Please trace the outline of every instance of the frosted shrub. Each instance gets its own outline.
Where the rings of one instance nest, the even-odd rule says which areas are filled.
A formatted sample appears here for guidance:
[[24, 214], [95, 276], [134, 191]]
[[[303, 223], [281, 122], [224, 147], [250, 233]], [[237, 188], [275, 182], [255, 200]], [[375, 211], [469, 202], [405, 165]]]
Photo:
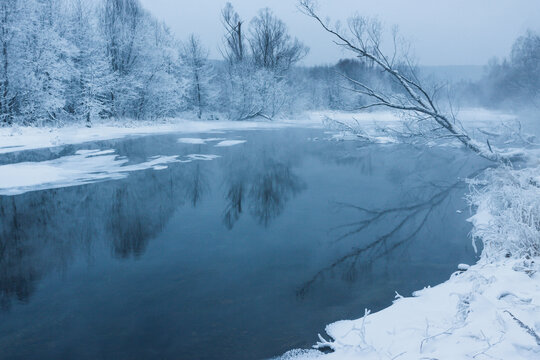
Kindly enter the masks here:
[[473, 239], [482, 241], [484, 246], [483, 259], [489, 261], [496, 260], [502, 257], [512, 257], [516, 258], [540, 256], [540, 167], [517, 170], [506, 168], [493, 169], [486, 172], [484, 181], [471, 181], [472, 189], [469, 199], [471, 205], [477, 208], [477, 213], [470, 219], [474, 226], [472, 233]]

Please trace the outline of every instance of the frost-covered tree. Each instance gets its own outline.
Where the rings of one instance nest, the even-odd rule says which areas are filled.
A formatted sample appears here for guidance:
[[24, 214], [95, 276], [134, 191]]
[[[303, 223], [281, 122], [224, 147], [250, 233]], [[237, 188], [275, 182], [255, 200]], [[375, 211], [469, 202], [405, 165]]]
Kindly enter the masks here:
[[184, 109], [186, 105], [184, 100], [186, 84], [179, 57], [180, 44], [175, 38], [168, 27], [162, 23], [147, 17], [145, 24], [144, 48], [140, 55], [140, 61], [134, 72], [144, 85], [139, 88], [137, 102], [134, 116], [138, 118], [153, 119], [174, 116]]
[[112, 116], [127, 116], [134, 115], [134, 109], [138, 91], [143, 85], [142, 81], [133, 71], [139, 59], [141, 50], [143, 45], [140, 41], [143, 35], [143, 10], [137, 0], [105, 0], [101, 13], [101, 27], [105, 41], [106, 53], [114, 78], [109, 96], [110, 107]]
[[182, 47], [181, 53], [181, 57], [187, 79], [187, 90], [186, 94], [188, 101], [188, 106], [196, 111], [197, 116], [200, 120], [203, 113], [210, 104], [212, 100], [213, 92], [211, 86], [211, 82], [214, 75], [212, 66], [208, 63], [208, 51], [202, 45], [200, 41], [195, 35], [191, 35]]
[[61, 30], [62, 17], [61, 12], [61, 3], [57, 0], [29, 0], [24, 2], [28, 9], [20, 23], [25, 28], [21, 43], [24, 47], [24, 54], [20, 60], [22, 69], [18, 69], [21, 83], [20, 96], [18, 100], [19, 114], [22, 118], [23, 122], [52, 123], [62, 122], [64, 118], [65, 92], [65, 84], [69, 79], [71, 70], [73, 66], [72, 59], [74, 48], [62, 35]]
[[66, 36], [74, 45], [76, 49], [73, 55], [73, 63], [74, 71], [68, 85], [66, 97], [66, 110], [78, 120], [84, 120], [89, 127], [92, 121], [110, 112], [107, 99], [110, 92], [109, 88], [112, 78], [112, 72], [105, 56], [105, 44], [99, 33], [96, 13], [96, 9], [93, 3], [87, 0], [74, 0], [68, 4], [67, 12], [70, 16], [67, 23]]
[[10, 81], [13, 64], [16, 60], [16, 55], [14, 47], [16, 41], [15, 36], [18, 31], [17, 24], [17, 18], [19, 15], [20, 5], [18, 0], [5, 0], [0, 3], [0, 84], [0, 123], [7, 125], [11, 124], [13, 120], [13, 110], [16, 100], [17, 92], [13, 85]]
[[480, 89], [484, 91], [484, 104], [492, 106], [532, 106], [540, 107], [540, 35], [534, 32], [529, 30], [515, 41], [509, 58], [502, 61], [492, 60], [488, 65], [487, 75], [479, 84]]
[[292, 39], [284, 23], [279, 19], [268, 9], [263, 9], [250, 23], [250, 27], [247, 32], [243, 26], [244, 22], [229, 2], [222, 11], [222, 22], [225, 29], [225, 33], [222, 52], [227, 63], [227, 69], [221, 89], [221, 105], [226, 111], [229, 118], [237, 120], [242, 120], [260, 117], [271, 119], [282, 112], [286, 108], [290, 108], [291, 102], [295, 97], [291, 96], [293, 92], [289, 82], [290, 69], [295, 64], [307, 53], [307, 48], [296, 39]]
[[382, 27], [379, 21], [357, 15], [349, 19], [346, 31], [332, 25], [317, 14], [315, 1], [311, 0], [300, 0], [299, 7], [305, 14], [313, 19], [328, 33], [334, 38], [337, 44], [364, 61], [370, 63], [388, 78], [393, 87], [389, 88], [356, 80], [344, 75], [349, 84], [349, 90], [370, 100], [367, 104], [359, 106], [358, 110], [364, 110], [374, 108], [385, 108], [401, 112], [408, 120], [401, 135], [428, 138], [448, 138], [456, 140], [472, 151], [491, 161], [506, 161], [510, 158], [493, 150], [488, 140], [485, 145], [470, 136], [456, 117], [449, 106], [442, 108], [437, 97], [438, 87], [432, 88], [424, 83], [417, 73], [416, 68], [405, 50], [400, 51], [397, 46], [398, 42], [394, 31], [394, 52], [389, 54], [382, 50]]
[[178, 43], [165, 25], [155, 20], [143, 9], [137, 0], [106, 0], [101, 15], [102, 27], [106, 45], [106, 54], [113, 74], [112, 89], [109, 96], [111, 116], [119, 116], [137, 118], [155, 118], [175, 115], [181, 108], [183, 83], [178, 65]]

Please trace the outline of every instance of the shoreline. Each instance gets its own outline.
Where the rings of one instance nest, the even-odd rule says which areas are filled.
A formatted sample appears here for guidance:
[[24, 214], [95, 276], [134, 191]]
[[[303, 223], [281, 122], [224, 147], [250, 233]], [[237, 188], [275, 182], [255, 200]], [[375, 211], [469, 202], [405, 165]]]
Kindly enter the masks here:
[[[468, 200], [476, 209], [475, 215], [468, 219], [473, 225], [472, 238], [483, 241], [484, 247], [479, 261], [475, 265], [456, 264], [458, 269], [443, 283], [414, 292], [411, 297], [404, 297], [396, 293], [396, 298], [391, 306], [372, 314], [366, 309], [365, 316], [359, 319], [338, 321], [328, 325], [325, 330], [328, 336], [324, 337], [319, 334], [319, 341], [313, 346], [313, 350], [292, 350], [277, 359], [292, 360], [322, 359], [326, 360], [375, 359], [538, 359], [540, 355], [540, 255], [538, 251], [540, 243], [540, 224], [537, 219], [540, 212], [540, 165], [538, 160], [530, 167], [519, 170], [505, 168], [492, 170], [487, 173], [480, 188], [471, 180], [471, 194]], [[318, 350], [333, 350], [326, 354]]]
[[[527, 258], [522, 255], [508, 258], [485, 246], [479, 262], [469, 267], [462, 266], [446, 281], [436, 286], [416, 291], [411, 298], [397, 294], [393, 305], [373, 314], [366, 311], [366, 316], [356, 320], [344, 320], [329, 324], [326, 328], [327, 337], [321, 336], [314, 350], [290, 350], [279, 359], [425, 359], [497, 358], [506, 359], [537, 359], [540, 355], [540, 259], [537, 254]], [[167, 134], [214, 133], [226, 131], [256, 130], [301, 127], [322, 128], [321, 119], [328, 115], [340, 120], [356, 117], [369, 132], [378, 123], [392, 124], [400, 121], [395, 115], [387, 112], [355, 114], [329, 111], [305, 114], [304, 120], [293, 119], [269, 121], [197, 121], [180, 119], [152, 122], [125, 121], [96, 123], [88, 129], [83, 123], [60, 128], [14, 127], [0, 128], [0, 155], [22, 151], [130, 137]], [[528, 172], [506, 169], [518, 182], [507, 184], [496, 179], [485, 184], [495, 184], [488, 193], [472, 203], [478, 209], [471, 219], [474, 227], [473, 236], [485, 243], [496, 244], [496, 250], [504, 249], [509, 233], [500, 232], [512, 218], [502, 210], [488, 207], [480, 208], [481, 200], [491, 201], [490, 196], [501, 202], [534, 197], [532, 205], [540, 205], [540, 167], [533, 163]], [[493, 114], [486, 110], [473, 109], [468, 113], [467, 126], [488, 126], [486, 122]], [[518, 231], [525, 225], [514, 219], [512, 231]], [[535, 150], [530, 150], [530, 159], [537, 159]], [[354, 136], [349, 139], [337, 136], [338, 140], [356, 140]], [[324, 354], [321, 349], [332, 349], [332, 353]], [[511, 190], [497, 191], [505, 185]], [[499, 114], [502, 120], [510, 115]], [[517, 248], [526, 246], [518, 243]], [[503, 197], [511, 194], [509, 200]], [[539, 214], [532, 212], [533, 217]]]

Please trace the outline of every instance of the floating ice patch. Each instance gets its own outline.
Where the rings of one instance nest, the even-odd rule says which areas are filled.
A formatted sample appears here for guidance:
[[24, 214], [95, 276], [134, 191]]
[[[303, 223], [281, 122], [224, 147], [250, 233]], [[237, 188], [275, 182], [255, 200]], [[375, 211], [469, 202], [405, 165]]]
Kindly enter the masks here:
[[374, 134], [374, 135], [365, 134], [359, 135], [346, 131], [344, 132], [334, 133], [330, 139], [337, 141], [367, 141], [372, 143], [381, 144], [388, 144], [397, 143], [397, 141], [391, 137]]
[[182, 138], [178, 139], [179, 144], [180, 143], [189, 144], [198, 144], [202, 145], [207, 143], [208, 142], [214, 142], [224, 140], [223, 138]]
[[213, 160], [220, 157], [219, 155], [205, 154], [191, 154], [186, 156], [189, 162], [190, 161], [197, 160], [208, 161]]
[[217, 147], [227, 147], [245, 143], [247, 141], [245, 140], [224, 140], [215, 145]]
[[114, 149], [110, 149], [108, 150], [104, 150], [100, 151], [96, 150], [80, 150], [76, 151], [76, 155], [85, 155], [89, 157], [96, 156], [106, 155], [115, 153], [115, 151]]
[[115, 154], [113, 149], [108, 150], [79, 150], [73, 155], [42, 162], [24, 162], [0, 166], [0, 195], [16, 195], [31, 191], [41, 190], [80, 185], [100, 181], [125, 178], [129, 172], [150, 169], [161, 170], [166, 168], [166, 164], [180, 161], [177, 156], [156, 156], [145, 162], [137, 164], [127, 165], [128, 160]]
[[168, 168], [167, 166], [163, 165], [155, 165], [157, 166], [153, 166], [153, 169], [157, 171], [162, 170], [164, 170]]

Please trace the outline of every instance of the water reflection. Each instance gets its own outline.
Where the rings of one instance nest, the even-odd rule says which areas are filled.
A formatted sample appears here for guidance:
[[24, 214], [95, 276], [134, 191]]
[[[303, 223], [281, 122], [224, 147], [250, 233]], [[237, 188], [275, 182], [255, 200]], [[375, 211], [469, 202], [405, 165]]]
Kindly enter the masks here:
[[[354, 221], [342, 221], [339, 225], [332, 227], [329, 233], [336, 243], [349, 241], [345, 253], [318, 270], [297, 289], [297, 296], [303, 300], [315, 286], [323, 286], [325, 279], [333, 281], [337, 278], [349, 283], [360, 281], [370, 282], [374, 281], [373, 264], [382, 259], [386, 262], [400, 261], [400, 254], [395, 254], [399, 249], [407, 246], [411, 241], [433, 236], [425, 225], [446, 218], [453, 201], [463, 196], [466, 186], [464, 179], [473, 178], [486, 169], [488, 165], [481, 161], [466, 161], [454, 155], [440, 154], [438, 160], [449, 164], [438, 177], [458, 180], [452, 182], [427, 180], [433, 177], [433, 169], [426, 168], [426, 153], [420, 150], [414, 158], [416, 166], [409, 164], [402, 166], [388, 166], [388, 180], [404, 191], [399, 193], [400, 202], [397, 198], [386, 208], [367, 207], [361, 202], [357, 203], [339, 202], [333, 204], [335, 213], [345, 213], [343, 219], [354, 217]], [[361, 163], [357, 168], [364, 174], [368, 175], [372, 174], [372, 151], [359, 152], [360, 156], [338, 155], [335, 159], [335, 163]], [[410, 173], [415, 174], [412, 181], [407, 179]], [[401, 149], [397, 147], [393, 150], [398, 153]], [[440, 172], [442, 168], [435, 168]]]
[[[379, 210], [368, 209], [361, 206], [345, 203], [335, 204], [338, 208], [352, 210], [358, 213], [359, 220], [343, 224], [333, 229], [336, 234], [336, 241], [341, 241], [352, 238], [362, 245], [352, 247], [349, 252], [334, 261], [316, 273], [298, 289], [297, 294], [302, 298], [306, 296], [311, 288], [324, 279], [325, 274], [339, 272], [343, 281], [352, 282], [358, 280], [358, 273], [367, 273], [372, 263], [391, 254], [417, 237], [437, 209], [447, 203], [449, 197], [454, 191], [465, 188], [465, 183], [461, 180], [449, 185], [427, 184], [421, 188], [417, 188], [417, 193], [408, 195], [422, 199], [426, 193], [430, 194], [426, 199], [407, 205]], [[379, 224], [388, 224], [389, 226], [374, 237], [367, 237], [368, 241], [362, 241], [362, 233]]]
[[266, 227], [283, 212], [286, 204], [290, 199], [306, 189], [306, 184], [292, 169], [300, 165], [300, 158], [289, 150], [292, 143], [277, 150], [276, 144], [269, 143], [261, 138], [259, 151], [254, 152], [252, 148], [248, 147], [237, 148], [225, 162], [224, 173], [224, 181], [226, 204], [222, 217], [223, 224], [230, 230], [240, 218], [244, 210], [248, 209], [250, 214], [257, 219], [258, 223]]
[[[463, 207], [463, 186], [455, 180], [469, 175], [480, 166], [460, 151], [422, 151], [406, 146], [359, 146], [353, 142], [308, 141], [314, 137], [323, 137], [318, 130], [289, 130], [276, 132], [250, 132], [218, 135], [230, 139], [243, 138], [247, 143], [216, 149], [213, 144], [178, 144], [178, 136], [162, 136], [86, 145], [93, 148], [114, 149], [134, 165], [156, 155], [171, 156], [207, 155], [215, 160], [173, 164], [161, 171], [148, 170], [130, 174], [126, 179], [0, 198], [0, 296], [3, 308], [12, 310], [0, 313], [0, 357], [53, 359], [60, 358], [167, 358], [230, 359], [270, 358], [292, 348], [308, 348], [325, 325], [338, 319], [358, 317], [366, 306], [374, 311], [390, 304], [395, 290], [405, 295], [428, 284], [435, 284], [447, 278], [457, 263], [475, 259], [467, 235], [466, 215], [454, 211]], [[74, 147], [63, 153], [68, 156], [81, 148]]]
[[305, 189], [305, 184], [297, 175], [293, 173], [289, 164], [281, 162], [277, 162], [273, 159], [266, 159], [259, 171], [253, 172], [246, 172], [229, 177], [230, 181], [227, 185], [228, 189], [226, 195], [227, 205], [223, 213], [223, 222], [228, 229], [232, 229], [235, 223], [239, 220], [246, 202], [252, 216], [256, 218], [260, 224], [266, 227], [277, 217], [283, 212], [285, 205], [291, 198]]
[[32, 293], [36, 282], [47, 273], [67, 267], [77, 255], [91, 252], [97, 240], [102, 241], [110, 245], [112, 252], [119, 257], [139, 256], [144, 252], [149, 240], [158, 233], [179, 204], [184, 200], [179, 195], [180, 182], [168, 181], [174, 175], [169, 170], [169, 176], [156, 176], [150, 172], [145, 176], [135, 175], [129, 181], [113, 182], [28, 193], [12, 197], [0, 197], [0, 296], [4, 309], [10, 304], [10, 297], [16, 296], [20, 301], [26, 301]]
[[[31, 192], [16, 196], [0, 196], [0, 307], [8, 309], [13, 298], [23, 302], [28, 301], [36, 287], [36, 283], [48, 273], [64, 269], [69, 266], [75, 257], [82, 254], [91, 260], [94, 248], [102, 243], [109, 247], [113, 255], [119, 258], [141, 257], [146, 251], [149, 241], [160, 233], [176, 210], [186, 203], [196, 208], [212, 190], [212, 181], [217, 175], [219, 161], [195, 161], [191, 163], [175, 164], [165, 170], [134, 173], [127, 179], [67, 188]], [[242, 213], [244, 201], [248, 204], [250, 214], [256, 218], [261, 225], [268, 226], [283, 210], [287, 202], [306, 187], [291, 168], [292, 162], [285, 158], [285, 152], [274, 153], [265, 151], [265, 147], [255, 143], [236, 152], [238, 157], [249, 158], [248, 162], [237, 163], [238, 158], [228, 161], [238, 165], [221, 168], [225, 173], [223, 192], [227, 202], [223, 215], [223, 223], [227, 229], [231, 229]], [[136, 148], [134, 159], [141, 161], [152, 155], [150, 149], [155, 149], [155, 143], [142, 140]], [[128, 155], [134, 139], [116, 145], [120, 153]], [[70, 146], [71, 151], [77, 150]]]

